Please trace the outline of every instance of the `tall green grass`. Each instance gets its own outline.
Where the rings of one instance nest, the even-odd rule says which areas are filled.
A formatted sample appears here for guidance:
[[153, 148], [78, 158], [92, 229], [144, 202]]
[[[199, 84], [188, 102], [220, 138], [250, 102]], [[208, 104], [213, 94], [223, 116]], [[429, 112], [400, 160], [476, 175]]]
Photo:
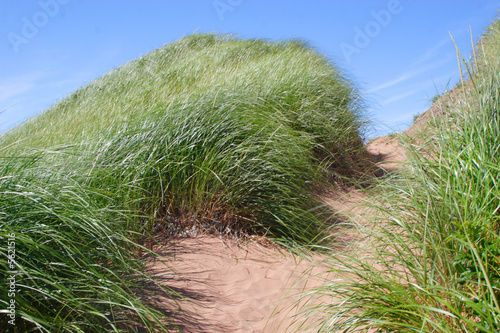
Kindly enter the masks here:
[[1, 313], [0, 328], [2, 332], [93, 332], [113, 331], [138, 326], [146, 328], [148, 332], [167, 331], [164, 317], [143, 302], [139, 287], [147, 282], [154, 283], [143, 271], [143, 264], [135, 257], [140, 246], [129, 240], [131, 235], [122, 227], [132, 218], [118, 208], [122, 207], [98, 188], [85, 187], [69, 172], [59, 172], [55, 165], [46, 165], [51, 152], [32, 152], [13, 156], [2, 156], [0, 167], [0, 243], [2, 282], [0, 301]]
[[242, 40], [228, 36], [206, 35], [192, 35], [159, 49], [108, 74], [76, 92], [24, 126], [14, 130], [4, 140], [4, 146], [14, 142], [14, 150], [72, 145], [76, 151], [86, 150], [85, 154], [99, 158], [89, 164], [90, 181], [104, 182], [110, 191], [137, 198], [141, 203], [136, 208], [146, 211], [169, 230], [178, 229], [249, 231], [269, 235], [285, 243], [313, 243], [324, 237], [318, 212], [311, 210], [316, 204], [312, 198], [312, 189], [327, 172], [339, 178], [357, 173], [356, 156], [362, 149], [362, 105], [354, 87], [335, 67], [302, 42], [294, 41], [274, 43], [262, 40]]
[[498, 62], [500, 37], [496, 20], [484, 41], [484, 50], [488, 49], [476, 63], [479, 71], [473, 71], [473, 65], [463, 64], [469, 73], [470, 84], [464, 85], [456, 103], [442, 103], [446, 115], [436, 121], [436, 128], [428, 131], [427, 141], [417, 146], [411, 139], [402, 140], [410, 158], [408, 164], [399, 172], [377, 186], [370, 197], [379, 199], [373, 206], [375, 213], [365, 231], [367, 236], [356, 249], [361, 249], [365, 255], [355, 253], [339, 255], [331, 261], [331, 270], [338, 273], [338, 280], [326, 284], [317, 290], [318, 295], [331, 295], [334, 302], [311, 309], [313, 316], [323, 317], [313, 331], [328, 332], [380, 331], [388, 332], [500, 332], [500, 113], [500, 68]]
[[[355, 88], [335, 66], [300, 41], [272, 42], [261, 40], [242, 40], [234, 37], [202, 34], [186, 37], [112, 71], [56, 104], [44, 113], [0, 138], [0, 204], [2, 254], [7, 253], [8, 235], [14, 234], [16, 241], [16, 268], [20, 273], [17, 297], [17, 327], [3, 326], [20, 332], [34, 330], [50, 332], [101, 332], [135, 325], [144, 326], [153, 331], [167, 319], [142, 302], [135, 286], [150, 281], [136, 255], [145, 241], [160, 233], [168, 235], [214, 232], [238, 236], [251, 233], [266, 235], [286, 246], [310, 246], [322, 243], [326, 239], [324, 211], [316, 207], [314, 187], [331, 176], [336, 179], [361, 173], [355, 159], [362, 150], [362, 106]], [[0, 302], [4, 308], [9, 301], [6, 285], [2, 285]], [[8, 260], [0, 263], [6, 269]]]

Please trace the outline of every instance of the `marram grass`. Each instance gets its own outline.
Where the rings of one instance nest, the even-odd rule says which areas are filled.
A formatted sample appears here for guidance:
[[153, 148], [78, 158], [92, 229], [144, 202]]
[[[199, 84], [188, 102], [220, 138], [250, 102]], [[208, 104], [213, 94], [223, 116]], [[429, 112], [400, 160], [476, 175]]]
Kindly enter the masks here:
[[76, 92], [51, 108], [44, 114], [7, 134], [4, 145], [16, 142], [11, 150], [48, 148], [60, 145], [75, 145], [75, 150], [91, 156], [88, 165], [89, 181], [103, 182], [110, 190], [122, 193], [124, 183], [130, 195], [142, 199], [138, 206], [168, 228], [182, 228], [253, 231], [268, 235], [289, 243], [314, 243], [323, 237], [317, 211], [310, 210], [317, 205], [312, 199], [312, 189], [328, 171], [339, 177], [356, 173], [356, 156], [362, 148], [361, 132], [362, 128], [361, 103], [353, 85], [343, 77], [339, 70], [301, 42], [295, 41], [273, 43], [262, 40], [242, 40], [226, 36], [208, 35], [192, 35], [168, 45], [113, 71]]
[[402, 139], [410, 158], [405, 168], [376, 187], [372, 198], [378, 198], [376, 203], [371, 202], [374, 212], [365, 231], [367, 236], [358, 246], [365, 255], [356, 252], [339, 254], [332, 258], [330, 268], [339, 277], [314, 291], [319, 296], [330, 295], [334, 301], [306, 310], [309, 316], [320, 319], [307, 329], [316, 332], [483, 332], [500, 333], [500, 116], [499, 112], [500, 76], [498, 41], [499, 37], [496, 20], [480, 47], [488, 51], [476, 59], [477, 71], [464, 62], [471, 81], [464, 85], [454, 103], [442, 103], [444, 118], [437, 119], [435, 128], [427, 129], [427, 141], [416, 145], [412, 140]]
[[[127, 331], [138, 325], [152, 331], [167, 331], [168, 320], [144, 301], [137, 287], [151, 282], [137, 256], [145, 239], [159, 232], [169, 235], [208, 232], [235, 235], [254, 233], [267, 236], [286, 246], [312, 246], [323, 243], [326, 236], [324, 215], [314, 198], [314, 187], [331, 175], [336, 179], [357, 173], [356, 157], [362, 148], [362, 105], [354, 87], [337, 68], [305, 44], [297, 41], [273, 42], [201, 34], [186, 37], [112, 71], [54, 105], [44, 113], [0, 138], [0, 218], [2, 271], [7, 269], [8, 235], [15, 235], [17, 282], [15, 327], [2, 320], [2, 329], [11, 331], [84, 332]], [[2, 284], [1, 303], [3, 309], [9, 304], [8, 285]]]
[[54, 170], [39, 163], [42, 159], [41, 153], [28, 153], [15, 156], [4, 156], [0, 165], [0, 244], [2, 280], [7, 282], [2, 284], [0, 301], [1, 313], [0, 328], [2, 332], [91, 332], [116, 331], [138, 325], [152, 332], [166, 330], [166, 320], [156, 311], [146, 305], [138, 295], [139, 285], [147, 282], [154, 283], [143, 271], [142, 264], [133, 256], [140, 247], [129, 240], [129, 232], [123, 228], [129, 218], [115, 207], [112, 199], [106, 198], [100, 190], [81, 186], [71, 175], [63, 176]]

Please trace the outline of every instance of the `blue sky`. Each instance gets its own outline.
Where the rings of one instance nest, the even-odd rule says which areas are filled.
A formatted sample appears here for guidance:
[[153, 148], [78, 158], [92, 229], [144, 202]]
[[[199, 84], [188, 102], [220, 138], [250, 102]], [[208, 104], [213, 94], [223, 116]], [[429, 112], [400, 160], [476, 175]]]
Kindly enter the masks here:
[[459, 79], [457, 60], [450, 33], [454, 36], [460, 49], [467, 55], [471, 49], [470, 32], [476, 40], [495, 17], [500, 6], [497, 1], [483, 0], [352, 0], [310, 1], [286, 0], [193, 0], [189, 1], [147, 0], [138, 1], [122, 0], [99, 1], [95, 0], [36, 0], [30, 1], [3, 1], [0, 7], [0, 133], [37, 114], [75, 90], [107, 72], [154, 49], [194, 32], [234, 33], [244, 38], [264, 38], [273, 40], [295, 38], [307, 40], [312, 46], [337, 64], [358, 84], [368, 105], [368, 112], [376, 125], [370, 136], [381, 135], [409, 126], [415, 115], [427, 109], [433, 96], [447, 88], [452, 88]]

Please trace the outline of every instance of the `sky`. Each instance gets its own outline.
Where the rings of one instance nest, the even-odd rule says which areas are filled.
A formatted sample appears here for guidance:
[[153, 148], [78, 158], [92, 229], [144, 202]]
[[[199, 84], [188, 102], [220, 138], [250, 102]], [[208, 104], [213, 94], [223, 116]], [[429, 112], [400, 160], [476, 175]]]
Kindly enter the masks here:
[[495, 17], [500, 7], [498, 1], [484, 0], [301, 0], [171, 0], [26, 0], [22, 1], [1, 1], [0, 10], [0, 134], [40, 113], [69, 94], [109, 71], [162, 46], [192, 33], [231, 33], [243, 38], [261, 38], [272, 40], [296, 38], [304, 40], [342, 70], [356, 85], [362, 94], [368, 116], [373, 124], [366, 135], [372, 137], [406, 129], [415, 116], [427, 110], [434, 95], [452, 88], [460, 79], [457, 58], [452, 36], [461, 52], [468, 58], [472, 49], [471, 36], [476, 41]]

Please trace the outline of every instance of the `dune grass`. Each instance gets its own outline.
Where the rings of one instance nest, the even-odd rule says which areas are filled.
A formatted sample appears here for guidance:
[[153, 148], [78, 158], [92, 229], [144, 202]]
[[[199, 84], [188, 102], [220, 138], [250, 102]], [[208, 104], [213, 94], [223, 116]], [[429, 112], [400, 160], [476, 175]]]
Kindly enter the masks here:
[[[13, 298], [16, 303], [16, 327], [2, 320], [2, 330], [17, 332], [98, 332], [128, 330], [140, 325], [151, 331], [167, 331], [167, 319], [143, 301], [136, 287], [152, 282], [137, 255], [155, 234], [178, 235], [214, 232], [236, 236], [247, 234], [265, 235], [284, 245], [309, 247], [324, 243], [326, 236], [324, 215], [314, 198], [314, 187], [329, 177], [336, 179], [361, 172], [355, 158], [362, 150], [362, 106], [355, 88], [336, 67], [301, 41], [272, 42], [261, 40], [243, 40], [228, 36], [198, 34], [186, 37], [116, 69], [75, 92], [42, 114], [0, 138], [0, 216], [2, 271], [8, 271], [11, 263], [17, 272], [15, 296], [9, 297], [8, 284], [2, 284], [0, 304], [5, 309]], [[11, 235], [15, 249], [15, 262], [7, 259]]]
[[402, 139], [410, 161], [398, 172], [369, 192], [374, 212], [365, 231], [367, 237], [360, 242], [367, 256], [339, 254], [331, 260], [331, 271], [339, 273], [339, 279], [324, 285], [315, 292], [319, 295], [331, 295], [336, 301], [308, 310], [310, 315], [323, 318], [313, 331], [326, 332], [382, 331], [389, 332], [500, 332], [500, 326], [500, 166], [500, 122], [499, 111], [500, 81], [498, 64], [500, 32], [496, 20], [479, 46], [485, 51], [473, 66], [464, 62], [461, 66], [469, 72], [470, 84], [465, 85], [456, 103], [442, 103], [446, 116], [436, 120], [436, 128], [427, 131], [427, 141], [418, 145], [410, 138]]
[[129, 328], [138, 324], [152, 332], [167, 330], [165, 323], [160, 321], [161, 314], [145, 304], [138, 295], [139, 286], [149, 282], [155, 284], [143, 271], [143, 265], [134, 255], [142, 248], [129, 240], [129, 231], [122, 228], [131, 218], [98, 188], [83, 187], [72, 175], [58, 173], [54, 165], [46, 166], [48, 156], [42, 157], [42, 153], [27, 153], [14, 156], [2, 156], [0, 167], [0, 252], [2, 256], [0, 267], [2, 274], [0, 330], [4, 332], [101, 332]]
[[4, 140], [4, 146], [13, 143], [14, 150], [55, 147], [62, 144], [93, 158], [98, 151], [98, 159], [91, 162], [90, 178], [100, 181], [103, 174], [109, 188], [121, 193], [123, 184], [139, 198], [148, 197], [141, 208], [171, 226], [171, 222], [177, 221], [175, 227], [203, 229], [208, 226], [220, 230], [249, 230], [294, 243], [305, 243], [322, 237], [318, 219], [310, 210], [316, 205], [311, 199], [311, 189], [325, 174], [325, 170], [339, 178], [356, 172], [356, 156], [362, 148], [362, 105], [354, 87], [336, 68], [302, 42], [296, 41], [274, 43], [262, 40], [241, 40], [227, 36], [207, 35], [191, 35], [115, 70], [76, 92], [51, 108], [41, 116], [14, 130]]

